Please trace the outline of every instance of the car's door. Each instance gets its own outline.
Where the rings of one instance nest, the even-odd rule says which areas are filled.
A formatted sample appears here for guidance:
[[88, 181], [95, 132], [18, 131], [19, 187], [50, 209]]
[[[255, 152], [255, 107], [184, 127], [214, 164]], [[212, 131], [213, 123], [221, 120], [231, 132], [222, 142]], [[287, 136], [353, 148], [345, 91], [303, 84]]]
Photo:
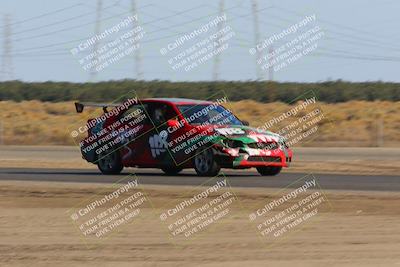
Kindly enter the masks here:
[[148, 108], [148, 104], [144, 103], [145, 104], [139, 103], [138, 104], [131, 106], [128, 110], [123, 113], [119, 119], [122, 124], [123, 129], [125, 130], [118, 134], [121, 136], [121, 158], [124, 166], [134, 166], [142, 164], [143, 162], [146, 163], [151, 157], [146, 145], [146, 141], [148, 137], [149, 132], [151, 132], [154, 127], [149, 116]]
[[147, 145], [153, 160], [152, 162], [157, 166], [161, 167], [166, 166], [172, 166], [176, 165], [168, 143], [172, 141], [175, 137], [174, 133], [168, 130], [168, 120], [177, 119], [177, 114], [172, 105], [168, 103], [160, 102], [152, 102], [147, 104], [149, 104], [149, 108], [150, 116], [154, 125], [154, 129], [150, 133], [148, 137], [148, 143]]

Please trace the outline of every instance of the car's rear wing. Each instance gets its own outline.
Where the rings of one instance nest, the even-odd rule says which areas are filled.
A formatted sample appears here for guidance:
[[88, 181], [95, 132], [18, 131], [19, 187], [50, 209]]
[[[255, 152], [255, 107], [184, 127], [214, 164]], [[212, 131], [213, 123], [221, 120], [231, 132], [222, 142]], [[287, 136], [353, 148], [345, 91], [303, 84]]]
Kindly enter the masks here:
[[84, 107], [101, 107], [105, 113], [107, 112], [107, 108], [110, 107], [116, 107], [122, 104], [118, 103], [102, 103], [84, 102], [75, 102], [74, 105], [75, 103], [76, 112], [78, 113], [82, 113], [84, 109]]

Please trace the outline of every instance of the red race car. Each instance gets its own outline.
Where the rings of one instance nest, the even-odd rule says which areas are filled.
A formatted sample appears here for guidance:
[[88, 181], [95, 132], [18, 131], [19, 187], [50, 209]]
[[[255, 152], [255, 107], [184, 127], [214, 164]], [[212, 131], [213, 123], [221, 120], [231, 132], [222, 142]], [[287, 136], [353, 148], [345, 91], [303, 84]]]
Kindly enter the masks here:
[[[247, 122], [241, 121], [229, 110], [222, 106], [223, 101], [214, 102], [177, 98], [153, 98], [140, 100], [131, 98], [119, 105], [115, 104], [74, 103], [78, 113], [82, 112], [85, 106], [103, 107], [104, 113], [99, 118], [89, 119], [85, 127], [87, 134], [84, 139], [80, 141], [80, 148], [84, 159], [97, 165], [103, 174], [119, 174], [124, 167], [159, 168], [169, 175], [178, 174], [183, 168], [194, 168], [198, 175], [205, 176], [216, 176], [221, 168], [243, 169], [255, 167], [261, 175], [277, 175], [283, 167], [288, 167], [292, 157], [292, 152], [287, 146], [283, 137], [271, 132], [249, 127]], [[114, 108], [108, 111], [109, 106]]]

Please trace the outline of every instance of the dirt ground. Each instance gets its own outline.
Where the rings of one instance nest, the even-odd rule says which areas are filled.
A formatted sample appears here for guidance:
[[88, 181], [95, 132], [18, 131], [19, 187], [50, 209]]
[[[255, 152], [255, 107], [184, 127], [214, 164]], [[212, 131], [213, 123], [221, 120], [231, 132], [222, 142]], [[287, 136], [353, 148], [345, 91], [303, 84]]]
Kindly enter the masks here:
[[122, 226], [106, 239], [102, 239], [85, 237], [73, 224], [68, 211], [73, 207], [81, 207], [91, 199], [113, 191], [116, 187], [111, 185], [31, 182], [0, 182], [0, 266], [195, 266], [321, 266], [325, 265], [334, 266], [400, 266], [400, 193], [375, 192], [325, 191], [325, 196], [330, 204], [320, 208], [318, 214], [302, 224], [286, 235], [267, 242], [263, 241], [249, 221], [249, 214], [272, 199], [277, 189], [232, 189], [236, 197], [240, 202], [240, 209], [232, 207], [230, 216], [222, 219], [212, 228], [205, 228], [198, 237], [192, 237], [185, 239], [171, 239], [166, 226], [159, 219], [160, 214], [173, 203], [202, 190], [198, 188], [178, 186], [148, 186], [142, 187], [152, 204], [143, 208], [139, 216], [130, 223]]

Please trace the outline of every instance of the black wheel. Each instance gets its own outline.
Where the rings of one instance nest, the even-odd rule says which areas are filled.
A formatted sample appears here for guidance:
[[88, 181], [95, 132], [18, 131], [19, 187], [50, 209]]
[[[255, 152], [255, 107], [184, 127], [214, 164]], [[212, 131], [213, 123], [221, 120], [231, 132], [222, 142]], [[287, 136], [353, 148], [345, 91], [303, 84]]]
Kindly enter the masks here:
[[118, 174], [122, 171], [123, 167], [120, 156], [118, 150], [114, 151], [101, 153], [99, 156], [99, 159], [97, 164], [100, 171], [104, 174]]
[[258, 167], [256, 168], [259, 173], [260, 174], [264, 176], [274, 176], [278, 174], [279, 174], [282, 169], [282, 167], [270, 166], [266, 166], [262, 167]]
[[169, 175], [175, 175], [182, 171], [182, 168], [177, 167], [173, 167], [173, 166], [171, 167], [165, 167], [160, 169], [166, 174]]
[[215, 160], [214, 151], [210, 148], [206, 149], [199, 149], [196, 153], [195, 157], [194, 158], [194, 167], [197, 174], [201, 176], [215, 176], [219, 173], [220, 169], [220, 167]]

